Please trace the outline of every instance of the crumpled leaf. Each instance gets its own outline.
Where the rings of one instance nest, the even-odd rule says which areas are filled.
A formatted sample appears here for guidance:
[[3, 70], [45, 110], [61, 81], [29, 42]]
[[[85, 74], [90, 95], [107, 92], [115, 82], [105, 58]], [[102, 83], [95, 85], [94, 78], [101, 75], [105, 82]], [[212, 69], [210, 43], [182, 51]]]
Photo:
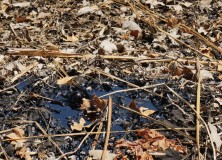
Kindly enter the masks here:
[[220, 71], [221, 73], [222, 69], [222, 64], [219, 64], [217, 67], [217, 71]]
[[65, 41], [70, 42], [75, 42], [79, 41], [78, 37], [77, 37], [73, 35], [70, 35], [72, 36], [67, 35]]
[[136, 30], [140, 32], [142, 32], [142, 30], [138, 24], [137, 24], [133, 21], [125, 21], [124, 23], [123, 21], [122, 28], [124, 29], [128, 29], [132, 31], [136, 31]]
[[98, 10], [98, 6], [94, 5], [92, 6], [86, 6], [80, 9], [77, 13], [77, 15], [81, 15], [94, 12], [97, 10]]
[[221, 137], [220, 136], [217, 131], [217, 128], [213, 125], [210, 123], [208, 123], [208, 124], [211, 134], [210, 134], [212, 141], [216, 144], [217, 150], [220, 150], [222, 143]]
[[58, 80], [57, 79], [57, 84], [61, 85], [66, 84], [72, 79], [73, 79], [73, 76], [68, 76], [70, 77], [64, 77]]
[[185, 7], [189, 7], [193, 4], [192, 3], [188, 2], [182, 2], [181, 4], [185, 6]]
[[103, 110], [107, 105], [108, 100], [101, 99], [99, 98], [95, 95], [94, 94], [93, 98], [95, 105], [101, 110]]
[[[24, 139], [19, 139], [22, 138], [23, 138], [25, 133], [24, 130], [19, 127], [14, 128], [12, 130], [13, 132], [6, 135], [7, 138], [12, 139], [11, 143], [15, 145], [15, 148], [18, 148], [24, 146], [24, 143], [28, 140]], [[16, 140], [17, 138], [19, 140]], [[15, 140], [13, 140], [14, 138]]]
[[129, 105], [129, 108], [134, 110], [140, 113], [145, 116], [148, 116], [154, 113], [156, 111], [152, 110], [147, 109], [149, 108], [142, 107], [138, 108], [134, 100], [133, 99]]
[[220, 104], [221, 106], [222, 104], [222, 98], [218, 97], [214, 99]]
[[100, 45], [101, 48], [105, 50], [104, 51], [108, 52], [106, 53], [111, 53], [116, 50], [117, 50], [117, 46], [113, 43], [108, 40], [103, 40]]
[[212, 0], [201, 0], [199, 3], [200, 7], [203, 8], [210, 8], [211, 6], [211, 4]]
[[182, 76], [186, 79], [192, 80], [196, 80], [197, 79], [195, 73], [197, 71], [194, 71], [189, 68], [188, 67], [179, 65], [177, 62], [173, 62], [171, 63], [170, 63], [168, 67], [169, 69], [169, 71], [173, 76], [178, 77]]
[[80, 109], [84, 110], [90, 107], [91, 105], [90, 100], [85, 98], [84, 99], [83, 97], [82, 102]]
[[170, 37], [169, 38], [173, 44], [178, 46], [179, 45], [177, 41], [172, 38], [173, 37], [175, 38], [179, 38], [181, 36], [179, 35], [178, 34], [178, 30], [180, 29], [176, 28], [174, 28], [170, 30], [170, 34], [172, 37]]
[[39, 19], [43, 19], [47, 17], [50, 17], [51, 15], [51, 13], [40, 12], [37, 17]]
[[82, 131], [83, 127], [84, 129], [84, 124], [87, 122], [82, 118], [81, 117], [78, 124], [78, 122], [74, 122], [70, 127], [73, 132], [73, 130]]
[[[93, 157], [93, 159], [101, 159], [102, 154], [103, 150], [90, 150], [89, 153], [89, 155]], [[106, 153], [105, 160], [113, 160], [116, 156], [116, 154], [112, 153], [109, 152], [111, 151], [107, 151]]]
[[21, 159], [24, 158], [26, 160], [32, 160], [31, 155], [30, 157], [30, 153], [27, 149], [26, 146], [23, 146], [20, 150], [16, 151], [16, 154], [19, 155]]
[[208, 32], [204, 29], [205, 28], [201, 26], [198, 30], [199, 33], [203, 33], [205, 36]]
[[176, 140], [172, 140], [168, 139], [164, 136], [158, 132], [154, 130], [146, 128], [147, 129], [142, 129], [138, 131], [138, 136], [143, 137], [140, 139], [138, 139], [132, 142], [127, 140], [121, 139], [117, 141], [116, 142], [115, 148], [118, 148], [125, 147], [132, 151], [136, 157], [137, 158], [141, 158], [141, 154], [142, 156], [144, 152], [161, 152], [165, 151], [169, 148], [184, 154], [187, 153], [187, 149], [185, 147], [176, 144]]
[[203, 47], [205, 48], [200, 48], [200, 50], [206, 57], [213, 58], [214, 56], [215, 55], [211, 52], [211, 48], [207, 48]]
[[134, 110], [138, 112], [140, 112], [140, 110], [137, 106], [134, 100], [132, 100], [129, 105], [129, 108]]
[[176, 12], [178, 15], [182, 10], [183, 12], [183, 9], [181, 5], [171, 5], [171, 6]]
[[156, 0], [144, 0], [142, 1], [146, 4], [149, 4], [151, 6], [149, 7], [153, 9], [156, 5], [160, 5], [164, 6], [165, 4], [162, 2], [160, 2]]
[[19, 2], [11, 4], [15, 7], [27, 7], [31, 5], [31, 2], [27, 2], [23, 1], [24, 2]]
[[[218, 77], [218, 79], [222, 80], [222, 75], [221, 73]], [[221, 86], [220, 84], [219, 86]]]
[[176, 18], [178, 17], [172, 16], [171, 17], [167, 19], [167, 25], [173, 28], [177, 27], [181, 22], [183, 20]]
[[209, 71], [205, 70], [201, 70], [200, 72], [200, 76], [202, 80], [207, 79], [212, 79], [213, 80], [214, 79], [212, 73]]
[[154, 113], [155, 111], [156, 110], [151, 110], [147, 108], [143, 107], [138, 108], [140, 109], [140, 111], [144, 116], [148, 116]]

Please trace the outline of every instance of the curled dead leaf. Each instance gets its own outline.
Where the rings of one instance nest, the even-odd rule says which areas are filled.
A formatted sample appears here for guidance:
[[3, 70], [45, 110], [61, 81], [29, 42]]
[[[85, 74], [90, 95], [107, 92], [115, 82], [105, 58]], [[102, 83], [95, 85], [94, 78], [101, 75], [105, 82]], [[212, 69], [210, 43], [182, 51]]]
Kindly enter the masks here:
[[89, 99], [84, 98], [83, 97], [82, 102], [80, 109], [84, 110], [89, 108], [91, 106], [90, 101]]
[[58, 80], [57, 79], [57, 84], [61, 85], [66, 84], [72, 79], [73, 79], [73, 76], [69, 76], [71, 77], [64, 77]]
[[154, 113], [156, 111], [154, 110], [148, 110], [150, 109], [143, 107], [139, 107], [141, 108], [137, 107], [137, 106], [134, 100], [130, 102], [132, 103], [129, 104], [129, 108], [138, 112], [145, 116], [148, 116]]
[[140, 111], [144, 116], [148, 116], [154, 113], [156, 111], [154, 110], [148, 110], [150, 109], [143, 107], [138, 108], [140, 109]]
[[93, 97], [95, 105], [99, 108], [97, 109], [103, 110], [107, 105], [108, 100], [101, 99], [96, 96], [95, 94]]
[[19, 127], [14, 128], [12, 130], [13, 132], [6, 135], [6, 137], [12, 140], [11, 143], [15, 145], [15, 149], [16, 148], [24, 146], [24, 143], [28, 140], [24, 139], [21, 138], [23, 138], [25, 133], [23, 129]]
[[21, 159], [25, 158], [23, 159], [27, 160], [32, 160], [31, 155], [30, 157], [30, 153], [26, 147], [27, 146], [23, 146], [20, 150], [16, 151], [16, 154], [20, 156]]
[[80, 118], [79, 123], [78, 122], [74, 122], [71, 126], [70, 125], [72, 132], [73, 130], [82, 131], [83, 127], [84, 129], [84, 124], [87, 122], [82, 118]]

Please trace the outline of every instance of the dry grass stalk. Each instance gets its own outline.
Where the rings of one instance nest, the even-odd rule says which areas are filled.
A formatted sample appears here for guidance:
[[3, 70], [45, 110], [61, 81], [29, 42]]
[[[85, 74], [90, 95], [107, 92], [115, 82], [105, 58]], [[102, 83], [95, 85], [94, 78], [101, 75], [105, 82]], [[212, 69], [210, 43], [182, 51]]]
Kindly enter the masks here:
[[200, 160], [201, 153], [200, 152], [200, 118], [199, 120], [200, 114], [200, 97], [201, 85], [200, 68], [199, 59], [197, 56], [197, 65], [196, 63], [197, 73], [196, 71], [198, 80], [197, 86], [197, 90], [196, 105], [196, 138], [198, 153], [198, 160]]
[[111, 124], [112, 114], [112, 99], [109, 95], [108, 110], [108, 118], [107, 125], [106, 136], [104, 145], [102, 155], [101, 160], [105, 160], [106, 155], [107, 151], [108, 144], [110, 135]]

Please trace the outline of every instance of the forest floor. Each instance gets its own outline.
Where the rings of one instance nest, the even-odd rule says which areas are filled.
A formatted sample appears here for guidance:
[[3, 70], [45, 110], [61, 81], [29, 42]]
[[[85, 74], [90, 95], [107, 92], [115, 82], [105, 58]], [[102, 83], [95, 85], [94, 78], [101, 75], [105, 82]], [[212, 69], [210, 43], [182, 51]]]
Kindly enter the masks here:
[[222, 159], [221, 135], [222, 131], [222, 2], [218, 0], [140, 0], [56, 0], [52, 1], [42, 0], [29, 1], [15, 0], [1, 0], [0, 5], [0, 120], [0, 159], [50, 160], [59, 159], [80, 160], [84, 159], [107, 160], [197, 160]]

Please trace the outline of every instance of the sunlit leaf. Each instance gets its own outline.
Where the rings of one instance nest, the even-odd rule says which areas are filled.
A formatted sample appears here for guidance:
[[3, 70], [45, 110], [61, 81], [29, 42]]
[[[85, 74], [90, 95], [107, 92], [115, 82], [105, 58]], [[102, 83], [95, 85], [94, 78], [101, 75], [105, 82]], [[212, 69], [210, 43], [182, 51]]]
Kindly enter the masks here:
[[61, 85], [66, 84], [71, 80], [73, 79], [73, 76], [69, 76], [71, 77], [65, 77], [58, 80], [57, 79], [57, 84]]

